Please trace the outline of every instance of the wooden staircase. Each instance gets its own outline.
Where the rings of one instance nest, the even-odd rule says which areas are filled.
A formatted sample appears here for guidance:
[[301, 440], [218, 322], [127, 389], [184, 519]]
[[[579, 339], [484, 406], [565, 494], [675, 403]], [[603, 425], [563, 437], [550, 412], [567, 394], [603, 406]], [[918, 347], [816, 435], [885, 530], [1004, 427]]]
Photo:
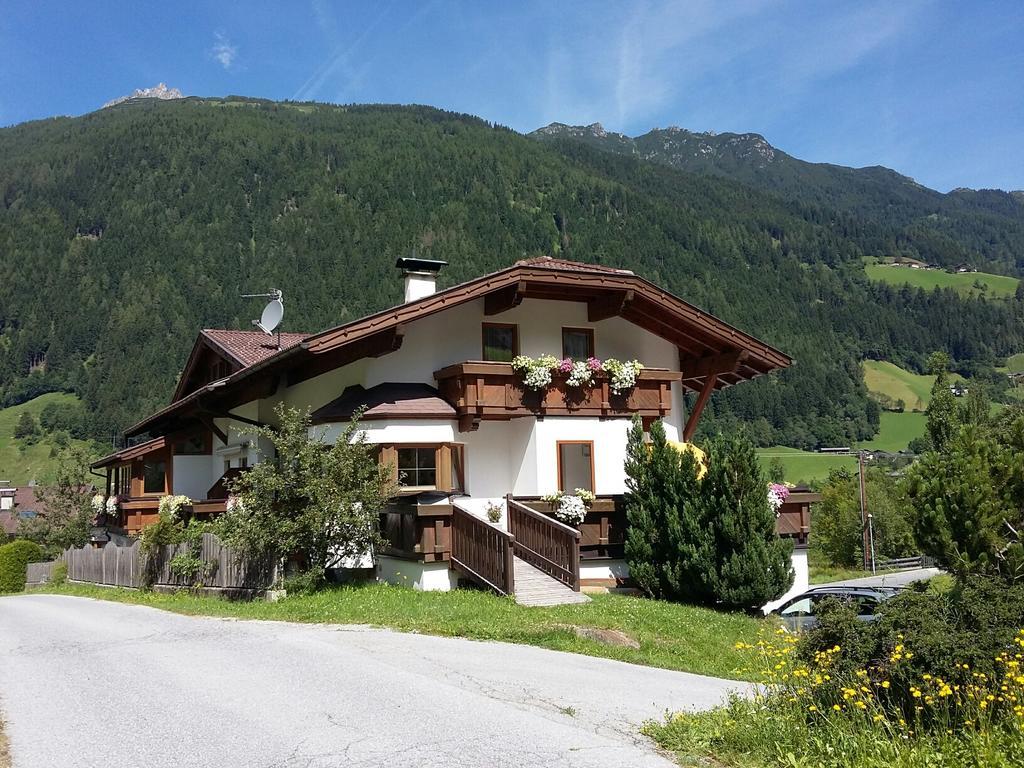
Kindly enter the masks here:
[[589, 602], [590, 598], [540, 570], [519, 557], [514, 557], [514, 598], [518, 604], [526, 606], [549, 606]]
[[529, 606], [548, 606], [588, 602], [590, 598], [580, 593], [579, 562], [579, 531], [522, 505], [509, 496], [507, 500], [509, 531], [505, 530], [453, 504], [451, 544], [451, 567], [464, 577], [501, 595], [513, 596], [519, 604]]

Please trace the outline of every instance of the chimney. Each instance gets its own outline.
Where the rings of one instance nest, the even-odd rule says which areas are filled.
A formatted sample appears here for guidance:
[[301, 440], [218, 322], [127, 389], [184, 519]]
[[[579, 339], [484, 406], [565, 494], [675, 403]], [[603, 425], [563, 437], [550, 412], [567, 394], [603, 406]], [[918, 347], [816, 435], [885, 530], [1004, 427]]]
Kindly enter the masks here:
[[395, 266], [402, 270], [405, 282], [404, 300], [406, 303], [420, 299], [435, 293], [436, 289], [436, 279], [440, 269], [448, 264], [444, 261], [430, 260], [417, 258], [414, 252], [412, 257], [399, 258]]

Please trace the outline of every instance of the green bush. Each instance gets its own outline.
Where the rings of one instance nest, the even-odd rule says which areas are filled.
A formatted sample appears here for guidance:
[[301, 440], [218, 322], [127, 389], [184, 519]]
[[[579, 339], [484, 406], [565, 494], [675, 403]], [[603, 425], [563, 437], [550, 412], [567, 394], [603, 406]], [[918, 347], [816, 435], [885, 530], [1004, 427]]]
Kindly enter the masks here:
[[67, 581], [68, 569], [67, 563], [63, 561], [58, 561], [54, 566], [51, 572], [50, 583], [54, 585], [62, 585]]
[[858, 669], [868, 670], [872, 680], [890, 680], [889, 703], [903, 710], [908, 719], [920, 702], [907, 693], [923, 679], [938, 678], [952, 685], [969, 686], [982, 674], [991, 679], [1000, 672], [999, 656], [1010, 651], [1019, 652], [1017, 639], [1024, 624], [1024, 585], [975, 576], [949, 592], [929, 591], [923, 588], [910, 590], [882, 604], [873, 623], [858, 621], [851, 608], [837, 604], [822, 606], [818, 626], [804, 635], [799, 643], [798, 656], [807, 663], [836, 645], [843, 651], [832, 661], [837, 681]]
[[41, 561], [43, 557], [42, 549], [35, 543], [27, 540], [16, 540], [0, 547], [0, 594], [7, 593], [20, 592], [24, 590], [26, 581], [26, 567], [29, 563]]

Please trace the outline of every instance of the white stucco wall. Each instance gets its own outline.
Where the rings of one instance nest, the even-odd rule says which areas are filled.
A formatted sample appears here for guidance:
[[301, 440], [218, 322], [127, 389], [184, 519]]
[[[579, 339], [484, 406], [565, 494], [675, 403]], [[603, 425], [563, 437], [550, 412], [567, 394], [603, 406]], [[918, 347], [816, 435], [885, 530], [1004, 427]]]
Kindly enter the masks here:
[[175, 455], [173, 459], [173, 490], [175, 494], [183, 494], [194, 500], [205, 499], [207, 492], [216, 480], [211, 480], [211, 457], [206, 455]]
[[806, 548], [798, 548], [793, 551], [791, 560], [794, 571], [794, 582], [792, 588], [781, 597], [764, 605], [761, 610], [766, 614], [774, 610], [791, 598], [809, 589], [809, 569]]
[[378, 556], [377, 578], [382, 581], [423, 591], [448, 591], [454, 588], [457, 582], [456, 576], [447, 562], [423, 563], [403, 560], [386, 556]]

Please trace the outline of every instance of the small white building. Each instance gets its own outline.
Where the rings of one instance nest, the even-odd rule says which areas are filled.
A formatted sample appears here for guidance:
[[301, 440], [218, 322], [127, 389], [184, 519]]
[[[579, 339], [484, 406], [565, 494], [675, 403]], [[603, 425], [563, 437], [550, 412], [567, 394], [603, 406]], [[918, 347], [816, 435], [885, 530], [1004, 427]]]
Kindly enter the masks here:
[[[791, 364], [789, 357], [627, 270], [541, 257], [438, 291], [434, 282], [443, 263], [417, 259], [399, 259], [407, 287], [404, 304], [316, 334], [269, 336], [257, 331], [203, 330], [196, 341], [170, 405], [128, 429], [127, 435], [156, 437], [96, 462], [108, 471], [108, 492], [123, 497], [118, 524], [133, 534], [155, 519], [157, 502], [167, 492], [190, 496], [199, 515], [224, 511], [228, 481], [260, 459], [261, 452], [249, 433], [253, 424], [274, 424], [277, 403], [312, 410], [315, 431], [329, 441], [338, 437], [357, 408], [365, 408], [361, 424], [369, 442], [379, 445], [381, 461], [395, 466], [403, 481], [402, 496], [381, 519], [389, 550], [378, 558], [379, 577], [427, 588], [448, 588], [461, 576], [505, 592], [514, 590], [514, 574], [524, 561], [570, 587], [620, 584], [627, 574], [621, 557], [626, 525], [622, 505], [626, 435], [632, 416], [639, 414], [646, 426], [661, 418], [671, 440], [689, 441], [711, 393]], [[510, 363], [517, 356], [636, 361], [644, 364], [634, 384], [616, 395], [609, 374], [598, 370], [589, 386], [570, 386], [559, 372], [544, 391], [529, 389]], [[598, 496], [578, 530], [553, 520], [539, 496], [580, 487]], [[487, 506], [502, 508], [498, 525], [486, 521]], [[689, 412], [683, 398], [695, 392]]]

